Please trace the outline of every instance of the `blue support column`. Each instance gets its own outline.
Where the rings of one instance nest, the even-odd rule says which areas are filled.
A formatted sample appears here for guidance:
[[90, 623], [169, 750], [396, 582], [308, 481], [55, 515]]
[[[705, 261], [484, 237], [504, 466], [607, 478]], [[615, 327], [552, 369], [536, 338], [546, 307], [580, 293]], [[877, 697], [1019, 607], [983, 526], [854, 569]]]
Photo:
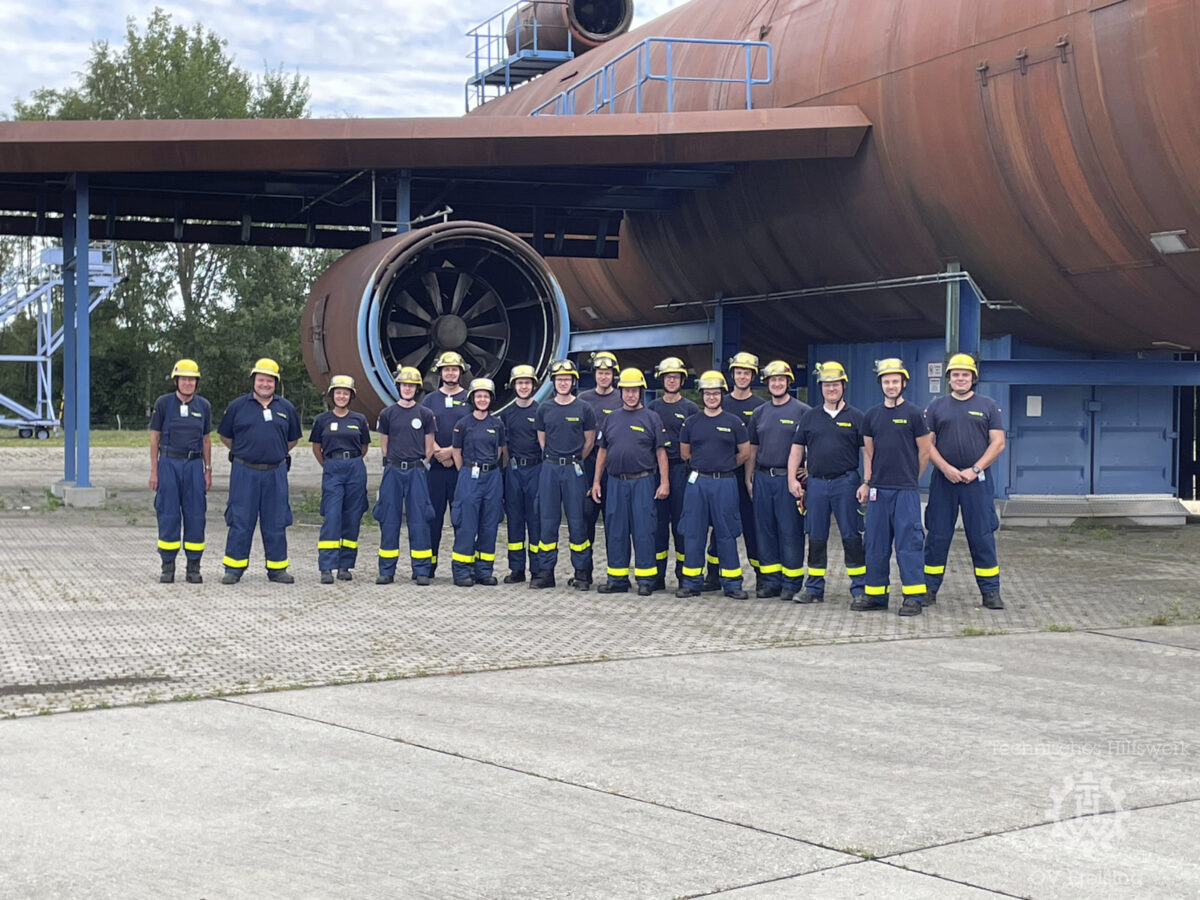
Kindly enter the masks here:
[[734, 306], [726, 307], [719, 303], [714, 309], [715, 338], [713, 346], [713, 369], [724, 372], [726, 361], [734, 355], [740, 349], [741, 335], [740, 308]]
[[400, 171], [396, 189], [396, 234], [407, 233], [411, 228], [409, 223], [412, 218], [411, 207], [411, 170], [405, 169]]
[[62, 386], [64, 401], [63, 416], [64, 438], [64, 482], [72, 484], [76, 481], [76, 311], [76, 286], [75, 209], [74, 178], [67, 182], [72, 189], [64, 194], [63, 219], [63, 264], [62, 268], [63, 290], [63, 361]]
[[981, 345], [981, 300], [976, 291], [972, 282], [964, 277], [960, 284], [960, 290], [958, 338], [958, 352], [969, 353], [978, 360]]
[[90, 352], [89, 187], [87, 174], [77, 174], [75, 181], [75, 248], [76, 252], [75, 283], [76, 311], [76, 429], [77, 433], [76, 462], [76, 487], [91, 488], [89, 459], [90, 441]]

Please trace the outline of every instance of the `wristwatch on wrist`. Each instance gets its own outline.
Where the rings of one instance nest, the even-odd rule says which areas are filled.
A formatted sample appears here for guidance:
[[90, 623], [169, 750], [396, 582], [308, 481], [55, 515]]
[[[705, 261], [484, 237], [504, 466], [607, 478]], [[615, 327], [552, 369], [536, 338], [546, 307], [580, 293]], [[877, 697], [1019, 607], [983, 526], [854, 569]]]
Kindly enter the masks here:
[[210, 471], [212, 470], [212, 466], [210, 464], [206, 464], [202, 467], [204, 471]]
[[976, 475], [981, 474], [982, 470], [981, 469], [978, 465], [974, 465], [972, 466], [972, 470]]

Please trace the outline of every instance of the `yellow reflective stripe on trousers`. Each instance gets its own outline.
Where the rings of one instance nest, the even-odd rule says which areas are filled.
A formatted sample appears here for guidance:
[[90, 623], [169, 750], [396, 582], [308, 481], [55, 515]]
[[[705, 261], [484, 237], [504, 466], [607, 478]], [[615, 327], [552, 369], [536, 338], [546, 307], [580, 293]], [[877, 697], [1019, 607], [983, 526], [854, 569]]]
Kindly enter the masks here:
[[607, 567], [607, 573], [609, 577], [627, 577], [630, 573], [629, 568], [621, 568]]
[[183, 547], [185, 551], [196, 552], [202, 552], [206, 549], [206, 544], [202, 542], [198, 543], [188, 542], [184, 541]]
[[709, 565], [719, 565], [719, 558], [707, 554], [706, 559]]
[[248, 559], [234, 559], [226, 555], [223, 559], [223, 566], [230, 568], [248, 568]]
[[938, 566], [926, 565], [924, 567], [924, 573], [927, 575], [944, 575], [945, 571], [945, 565]]
[[907, 596], [924, 594], [928, 592], [925, 584], [920, 585], [902, 586], [902, 593]]
[[866, 574], [866, 565], [858, 567], [847, 567], [846, 571], [848, 576], [858, 576]]
[[794, 578], [798, 578], [803, 576], [805, 571], [803, 567], [795, 569], [791, 569], [784, 567], [782, 569], [782, 573], [785, 577]]
[[544, 552], [557, 551], [558, 547], [558, 542], [551, 543], [541, 542], [539, 545], [540, 552]]
[[665, 550], [660, 552], [656, 553], [656, 559], [661, 560], [666, 560], [668, 557], [668, 551]]
[[704, 573], [702, 568], [689, 568], [685, 566], [682, 569], [683, 576], [688, 577], [697, 577]]
[[811, 576], [818, 577], [825, 577], [827, 570], [824, 568], [815, 568], [810, 566], [808, 571]]
[[869, 585], [864, 587], [865, 594], [868, 596], [885, 596], [887, 593], [887, 587], [883, 586], [871, 586]]
[[507, 542], [507, 551], [513, 552], [520, 551], [524, 549], [525, 545], [523, 541], [517, 542]]
[[317, 543], [318, 550], [333, 549], [340, 549], [341, 545], [341, 540], [324, 540]]
[[635, 568], [634, 573], [636, 577], [651, 577], [656, 576], [658, 572], [657, 568]]
[[159, 550], [179, 550], [181, 547], [181, 541], [176, 541], [172, 542], [168, 541], [158, 540], [157, 545]]
[[738, 568], [732, 569], [722, 569], [718, 571], [721, 578], [729, 578], [742, 577], [743, 571], [740, 566]]
[[571, 551], [578, 552], [583, 552], [591, 547], [591, 540], [586, 540], [580, 544], [570, 543], [569, 546]]
[[473, 553], [469, 555], [465, 554], [461, 554], [457, 552], [452, 552], [452, 562], [466, 563], [469, 564], [475, 562], [476, 557]]
[[983, 568], [975, 568], [975, 575], [978, 577], [989, 577], [998, 576], [999, 572], [999, 566], [985, 569]]
[[428, 558], [432, 559], [433, 554], [431, 549], [426, 549], [424, 550], [410, 550], [410, 556], [414, 559], [423, 559]]
[[682, 563], [685, 559], [685, 554], [677, 550], [675, 555], [676, 561]]
[[380, 548], [378, 552], [379, 557], [384, 559], [399, 558], [399, 549], [391, 549], [391, 550]]
[[476, 559], [484, 561], [495, 561], [495, 553], [486, 553], [481, 551], [476, 553]]
[[358, 549], [358, 541], [356, 540], [342, 539], [341, 543], [341, 547], [348, 549]]
[[281, 561], [266, 560], [266, 566], [268, 570], [280, 570], [288, 568], [289, 564], [289, 560], [285, 559]]
[[764, 574], [771, 574], [782, 571], [782, 564], [769, 564], [761, 567], [760, 571]]

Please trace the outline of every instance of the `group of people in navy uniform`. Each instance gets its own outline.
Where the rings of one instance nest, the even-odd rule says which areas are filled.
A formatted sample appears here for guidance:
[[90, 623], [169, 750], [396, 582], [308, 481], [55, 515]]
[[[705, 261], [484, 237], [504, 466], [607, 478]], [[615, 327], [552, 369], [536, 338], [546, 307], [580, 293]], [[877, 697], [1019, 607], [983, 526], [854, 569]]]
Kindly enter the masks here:
[[[596, 388], [576, 394], [581, 374], [570, 359], [549, 365], [550, 398], [536, 401], [537, 375], [532, 365], [513, 366], [508, 384], [516, 398], [498, 413], [494, 381], [479, 377], [462, 387], [466, 367], [460, 354], [447, 350], [434, 361], [439, 386], [425, 395], [421, 371], [404, 365], [394, 375], [398, 398], [375, 422], [384, 471], [373, 513], [380, 528], [377, 585], [395, 582], [402, 527], [407, 526], [412, 582], [428, 586], [436, 573], [447, 510], [454, 533], [450, 567], [455, 587], [496, 586], [496, 547], [500, 521], [507, 519], [507, 585], [528, 581], [530, 589], [554, 588], [564, 517], [574, 591], [591, 590], [596, 520], [603, 515], [608, 570], [598, 592], [647, 595], [666, 590], [666, 573], [673, 568], [679, 599], [719, 590], [732, 599], [747, 599], [738, 540], [756, 574], [755, 596], [809, 604], [825, 600], [829, 534], [835, 519], [841, 537], [853, 611], [888, 609], [893, 549], [901, 583], [900, 616], [916, 615], [936, 600], [960, 511], [984, 608], [1003, 609], [994, 536], [998, 523], [988, 470], [1005, 447], [1002, 420], [995, 402], [975, 392], [979, 366], [968, 354], [954, 354], [945, 366], [950, 390], [921, 411], [903, 398], [910, 375], [900, 359], [878, 360], [874, 372], [884, 400], [864, 413], [845, 402], [846, 368], [831, 360], [815, 367], [821, 402], [811, 407], [792, 396], [796, 376], [784, 360], [760, 365], [754, 353], [738, 352], [729, 362], [730, 385], [717, 369], [696, 378], [701, 407], [682, 395], [688, 371], [681, 358], [667, 356], [655, 369], [661, 396], [645, 405], [646, 377], [638, 368], [620, 369], [611, 351], [593, 354]], [[280, 367], [264, 357], [251, 369], [251, 391], [230, 403], [216, 430], [231, 460], [223, 584], [237, 583], [247, 569], [254, 528], [261, 530], [268, 580], [291, 584], [285, 532], [291, 521], [286, 470], [302, 429], [294, 406], [279, 395]], [[211, 486], [211, 404], [197, 393], [200, 371], [194, 360], [181, 359], [171, 371], [176, 390], [157, 399], [151, 419], [151, 487], [156, 493], [162, 582], [173, 582], [178, 551], [186, 553], [186, 581], [200, 583], [207, 491]], [[334, 375], [326, 392], [329, 409], [317, 416], [308, 438], [323, 470], [317, 559], [322, 583], [353, 579], [361, 520], [369, 505], [365, 461], [373, 429], [352, 406], [356, 387], [350, 376]], [[929, 463], [934, 466], [923, 525], [918, 481]], [[753, 393], [754, 378], [760, 378], [768, 397]]]

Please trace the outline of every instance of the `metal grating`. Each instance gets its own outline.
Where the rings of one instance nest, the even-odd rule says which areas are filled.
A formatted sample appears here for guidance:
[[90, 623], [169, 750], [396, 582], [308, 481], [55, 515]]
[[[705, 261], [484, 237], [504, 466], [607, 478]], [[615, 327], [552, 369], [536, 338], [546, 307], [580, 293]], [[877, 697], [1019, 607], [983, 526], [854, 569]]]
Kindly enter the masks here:
[[1177, 497], [1170, 495], [1146, 494], [1122, 495], [1016, 495], [1003, 502], [1000, 513], [1005, 525], [1065, 524], [1081, 519], [1126, 519], [1138, 524], [1167, 525], [1184, 525], [1187, 519], [1187, 510]]

